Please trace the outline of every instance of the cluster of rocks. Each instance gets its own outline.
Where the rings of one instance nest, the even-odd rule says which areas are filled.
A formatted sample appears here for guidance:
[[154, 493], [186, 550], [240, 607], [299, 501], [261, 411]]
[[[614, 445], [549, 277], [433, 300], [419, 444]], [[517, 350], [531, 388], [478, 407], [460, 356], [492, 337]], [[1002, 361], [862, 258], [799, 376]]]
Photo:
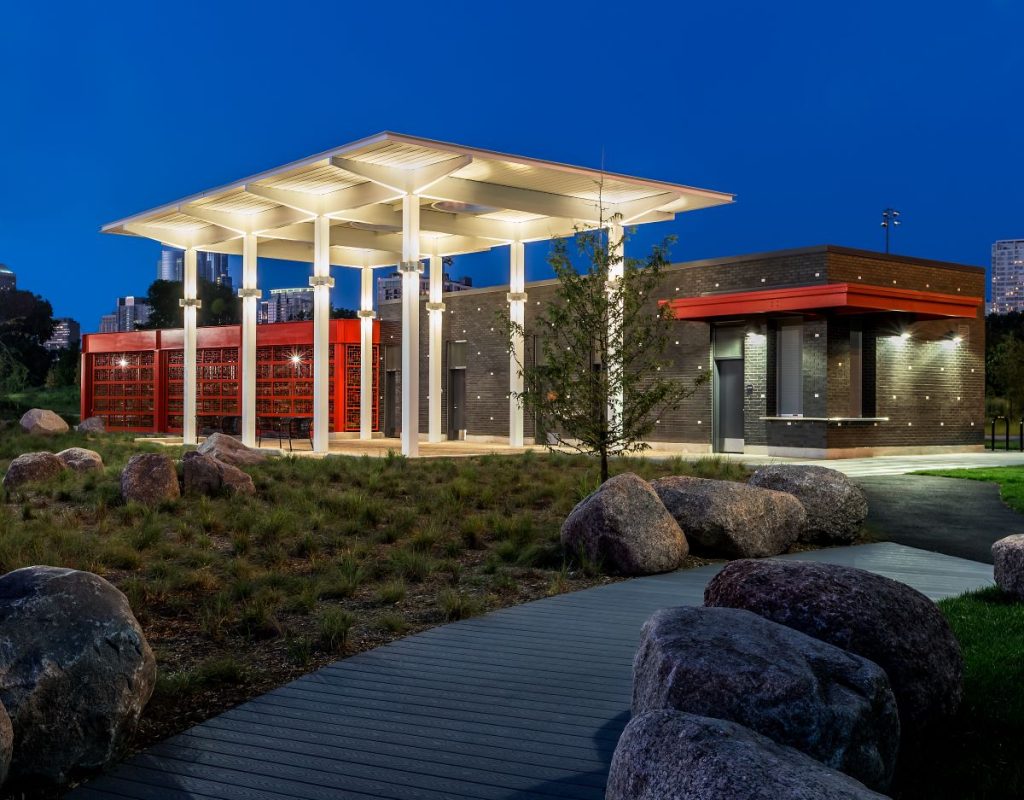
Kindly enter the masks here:
[[619, 741], [609, 775], [607, 800], [650, 800], [667, 797], [698, 797], [708, 800], [835, 798], [881, 798], [891, 783], [900, 742], [955, 714], [963, 696], [963, 660], [952, 630], [935, 604], [909, 586], [862, 570], [826, 564], [768, 559], [734, 561], [706, 586], [704, 606], [662, 609], [645, 624], [634, 664], [633, 717]]
[[150, 506], [173, 500], [183, 493], [211, 495], [223, 493], [251, 495], [256, 493], [252, 478], [237, 466], [261, 463], [267, 456], [263, 451], [247, 447], [229, 436], [215, 433], [196, 450], [186, 453], [182, 460], [182, 479], [179, 484], [177, 465], [169, 456], [157, 453], [136, 454], [128, 462], [121, 475], [121, 492], [124, 499]]
[[[145, 453], [131, 456], [120, 476], [121, 495], [125, 500], [151, 506], [176, 499], [183, 494], [213, 495], [222, 493], [252, 495], [256, 493], [253, 479], [238, 466], [258, 464], [267, 458], [266, 453], [246, 446], [228, 436], [214, 433], [195, 451], [186, 453], [181, 462], [181, 480], [177, 464], [171, 457], [158, 453]], [[59, 452], [33, 452], [20, 455], [11, 461], [2, 483], [6, 491], [54, 479], [66, 470], [81, 472], [104, 469], [101, 454], [89, 449], [73, 447]]]
[[[35, 435], [56, 435], [66, 433], [70, 430], [67, 422], [52, 410], [35, 408], [28, 411], [22, 416], [19, 424], [24, 432]], [[76, 431], [87, 433], [105, 433], [107, 429], [103, 417], [94, 416], [85, 419], [75, 426]]]
[[82, 571], [35, 565], [0, 576], [0, 627], [3, 631], [3, 645], [0, 649], [0, 778], [35, 787], [64, 784], [77, 772], [102, 768], [114, 761], [133, 732], [154, 688], [156, 673], [155, 658], [123, 594], [101, 577]]
[[103, 470], [104, 466], [101, 455], [93, 450], [73, 446], [55, 454], [47, 451], [32, 452], [19, 455], [11, 461], [3, 480], [3, 487], [7, 490], [17, 489], [27, 484], [51, 480], [57, 477], [64, 471], [85, 472], [96, 470]]
[[777, 465], [758, 469], [747, 484], [675, 475], [648, 482], [631, 472], [612, 477], [573, 509], [561, 528], [562, 545], [570, 554], [580, 554], [614, 572], [629, 575], [649, 574], [677, 569], [690, 551], [700, 555], [729, 558], [761, 558], [781, 554], [798, 542], [817, 544], [848, 543], [855, 539], [869, 508], [862, 490], [840, 472], [817, 466]]

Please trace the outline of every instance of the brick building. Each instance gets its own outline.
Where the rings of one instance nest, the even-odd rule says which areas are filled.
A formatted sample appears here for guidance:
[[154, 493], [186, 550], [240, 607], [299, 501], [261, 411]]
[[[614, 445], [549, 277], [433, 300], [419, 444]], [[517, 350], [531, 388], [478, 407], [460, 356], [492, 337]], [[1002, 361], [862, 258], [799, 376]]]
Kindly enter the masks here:
[[[713, 376], [679, 407], [662, 414], [650, 439], [652, 446], [703, 452], [740, 452], [759, 455], [834, 457], [971, 449], [982, 447], [984, 403], [984, 269], [969, 266], [827, 246], [676, 264], [667, 269], [657, 300], [669, 302], [677, 316], [665, 374], [689, 382], [706, 370]], [[497, 286], [444, 295], [442, 426], [449, 437], [508, 439], [510, 362], [506, 337], [497, 315], [507, 308], [507, 287]], [[401, 300], [380, 305], [383, 353], [382, 410], [385, 436], [399, 432]], [[527, 364], [539, 350], [535, 316], [555, 296], [554, 280], [526, 285]], [[427, 352], [420, 352], [420, 431], [429, 424]], [[528, 439], [535, 435], [535, 421], [526, 416], [523, 430]], [[420, 339], [427, 337], [428, 315], [420, 314]]]

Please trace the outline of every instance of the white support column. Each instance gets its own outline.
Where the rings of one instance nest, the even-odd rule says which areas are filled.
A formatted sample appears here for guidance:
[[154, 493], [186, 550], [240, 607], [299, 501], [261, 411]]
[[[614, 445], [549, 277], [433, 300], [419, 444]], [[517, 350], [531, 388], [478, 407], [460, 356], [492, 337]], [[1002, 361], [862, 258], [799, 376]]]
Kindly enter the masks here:
[[329, 348], [330, 291], [334, 283], [330, 275], [329, 251], [330, 243], [330, 219], [319, 215], [314, 218], [314, 253], [313, 274], [309, 282], [314, 291], [313, 321], [314, 325], [313, 348], [313, 448], [316, 453], [328, 453], [329, 431]]
[[443, 438], [441, 422], [442, 402], [442, 339], [444, 303], [442, 301], [443, 277], [443, 267], [441, 257], [437, 255], [435, 246], [435, 252], [429, 259], [429, 301], [426, 306], [429, 313], [429, 350], [428, 363], [429, 377], [428, 442], [441, 442]]
[[374, 312], [373, 307], [373, 267], [364, 265], [361, 270], [361, 304], [358, 314], [360, 318], [361, 369], [360, 374], [360, 440], [368, 440], [372, 439], [372, 410], [374, 401], [373, 384], [373, 350], [372, 345]]
[[197, 369], [197, 311], [200, 306], [200, 302], [197, 297], [197, 250], [189, 246], [184, 252], [183, 271], [183, 298], [180, 302], [184, 312], [183, 337], [183, 420], [182, 431], [183, 445], [197, 445], [196, 395], [197, 387], [196, 373]]
[[[624, 233], [620, 215], [614, 215], [607, 228], [609, 264], [609, 284], [616, 284], [622, 279], [624, 272]], [[624, 398], [620, 387], [619, 391], [610, 393], [607, 411], [609, 427], [612, 431], [621, 426], [624, 403]], [[608, 364], [604, 365], [606, 370], [618, 370], [618, 351], [625, 343], [613, 341], [612, 331], [609, 331]], [[621, 306], [617, 315], [621, 319]]]
[[[524, 416], [522, 403], [517, 395], [522, 393], [524, 386], [524, 378], [521, 370], [524, 362], [525, 348], [524, 336], [520, 333], [512, 336], [509, 370], [509, 446], [520, 447], [524, 445]], [[515, 240], [510, 243], [510, 268], [509, 291], [507, 297], [510, 321], [520, 326], [525, 326], [525, 306], [527, 298], [525, 291], [525, 273], [524, 242]]]
[[251, 447], [256, 446], [256, 353], [257, 303], [261, 293], [257, 286], [257, 236], [250, 233], [243, 236], [242, 273], [242, 288], [237, 292], [242, 301], [241, 356], [241, 399], [242, 409], [241, 440], [244, 445]]
[[419, 258], [420, 215], [419, 196], [407, 193], [402, 199], [403, 235], [403, 259], [399, 267], [402, 277], [402, 368], [401, 381], [402, 387], [401, 432], [402, 454], [408, 457], [418, 456], [419, 412], [419, 297], [422, 268]]

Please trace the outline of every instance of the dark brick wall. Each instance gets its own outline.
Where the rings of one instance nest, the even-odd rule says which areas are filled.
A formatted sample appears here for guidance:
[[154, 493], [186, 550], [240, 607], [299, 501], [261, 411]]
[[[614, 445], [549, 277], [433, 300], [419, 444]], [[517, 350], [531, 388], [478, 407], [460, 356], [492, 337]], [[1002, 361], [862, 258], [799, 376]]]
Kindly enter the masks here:
[[[809, 417], [849, 416], [849, 329], [856, 321], [864, 326], [864, 413], [890, 417], [889, 422], [834, 423], [761, 419], [775, 413], [775, 321], [764, 318], [748, 319], [749, 335], [745, 338], [745, 433], [747, 446], [830, 448], [975, 444], [981, 442], [984, 376], [984, 319], [916, 324], [910, 341], [891, 335], [902, 322], [884, 315], [868, 315], [861, 320], [839, 315], [804, 319], [804, 416]], [[677, 264], [667, 269], [657, 299], [832, 282], [862, 282], [976, 296], [984, 296], [984, 273], [972, 268], [830, 247]], [[509, 361], [505, 334], [497, 316], [507, 308], [505, 287], [500, 286], [445, 295], [444, 341], [466, 340], [467, 430], [473, 436], [507, 437], [509, 421]], [[712, 443], [712, 390], [708, 381], [677, 408], [661, 413], [650, 439], [655, 442]], [[687, 383], [712, 368], [709, 323], [682, 321], [674, 323], [663, 374]], [[556, 292], [552, 281], [528, 284], [526, 361], [530, 364], [544, 334], [537, 326], [537, 317]], [[427, 313], [421, 304], [420, 317], [421, 433], [428, 431]], [[383, 303], [380, 312], [384, 344], [399, 343], [400, 302]], [[947, 336], [952, 329], [966, 334], [963, 343], [955, 346]], [[534, 420], [527, 413], [524, 423], [526, 437], [534, 435]], [[447, 431], [447, 395], [442, 402], [442, 431]], [[448, 364], [443, 362], [443, 385], [447, 391]]]
[[[769, 337], [774, 335], [765, 321], [756, 324], [746, 337], [744, 343], [744, 440], [746, 445], [767, 445], [766, 423], [762, 418], [769, 415], [769, 409], [774, 402], [774, 385], [769, 393], [769, 377], [774, 383], [774, 365], [769, 370]], [[774, 347], [770, 350], [774, 356]]]

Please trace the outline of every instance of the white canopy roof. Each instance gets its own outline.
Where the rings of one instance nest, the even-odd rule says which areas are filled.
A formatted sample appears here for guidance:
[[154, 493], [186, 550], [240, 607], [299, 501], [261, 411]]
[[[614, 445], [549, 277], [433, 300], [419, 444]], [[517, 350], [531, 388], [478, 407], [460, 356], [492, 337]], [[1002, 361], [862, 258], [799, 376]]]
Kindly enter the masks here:
[[578, 227], [596, 227], [618, 214], [625, 225], [670, 220], [678, 213], [733, 202], [730, 194], [385, 132], [104, 225], [101, 232], [146, 237], [171, 246], [240, 255], [244, 233], [258, 235], [259, 256], [309, 262], [313, 260], [313, 218], [323, 216], [330, 218], [330, 261], [332, 265], [357, 267], [393, 265], [402, 260], [402, 197], [408, 193], [420, 196], [420, 253], [444, 256], [485, 250], [510, 241], [535, 241], [570, 235]]

